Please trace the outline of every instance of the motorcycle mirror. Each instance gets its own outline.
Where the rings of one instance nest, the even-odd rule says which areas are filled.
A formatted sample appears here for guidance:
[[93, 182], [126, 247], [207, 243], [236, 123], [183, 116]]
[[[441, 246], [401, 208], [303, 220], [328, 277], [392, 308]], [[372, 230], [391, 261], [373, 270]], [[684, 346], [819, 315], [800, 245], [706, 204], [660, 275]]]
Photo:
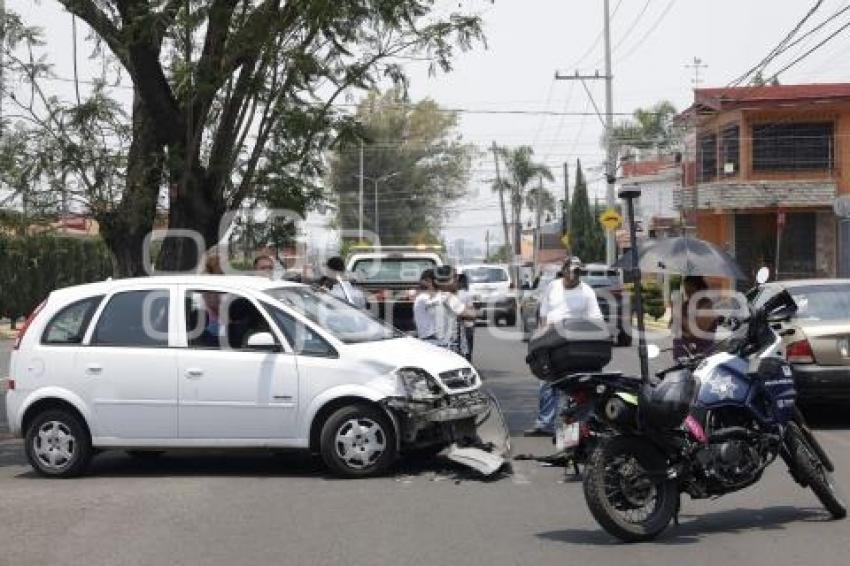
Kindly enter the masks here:
[[758, 270], [756, 277], [756, 282], [760, 285], [765, 284], [768, 280], [770, 275], [770, 271], [768, 267], [764, 266]]
[[647, 355], [649, 359], [655, 359], [660, 355], [661, 351], [658, 345], [652, 344], [646, 345]]

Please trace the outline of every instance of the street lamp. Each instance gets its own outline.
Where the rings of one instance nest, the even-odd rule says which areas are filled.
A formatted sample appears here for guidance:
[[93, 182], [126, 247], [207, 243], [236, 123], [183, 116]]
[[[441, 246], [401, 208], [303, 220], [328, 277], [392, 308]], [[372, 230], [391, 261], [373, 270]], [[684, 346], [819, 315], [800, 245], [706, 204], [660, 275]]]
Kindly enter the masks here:
[[[379, 236], [379, 223], [378, 188], [378, 184], [383, 181], [386, 181], [402, 173], [397, 171], [395, 172], [389, 173], [376, 178], [365, 176], [363, 176], [363, 179], [373, 182], [374, 186], [374, 207], [375, 221], [374, 226], [375, 234]], [[354, 175], [355, 178], [360, 178], [360, 175]], [[361, 215], [362, 213], [362, 202], [361, 204]], [[361, 219], [361, 226], [362, 224], [362, 217]]]

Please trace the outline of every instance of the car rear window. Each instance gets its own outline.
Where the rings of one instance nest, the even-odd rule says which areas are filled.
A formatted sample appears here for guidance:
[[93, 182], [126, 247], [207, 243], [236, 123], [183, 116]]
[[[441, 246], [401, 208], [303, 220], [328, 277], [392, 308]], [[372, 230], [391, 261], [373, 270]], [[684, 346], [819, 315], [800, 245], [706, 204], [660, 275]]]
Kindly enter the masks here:
[[799, 320], [824, 321], [846, 320], [850, 318], [850, 285], [844, 284], [829, 284], [798, 287], [788, 289], [798, 308], [795, 318]]
[[431, 258], [390, 258], [367, 258], [356, 260], [353, 265], [351, 270], [359, 281], [402, 282], [417, 282], [424, 270], [436, 268], [436, 261]]
[[48, 323], [42, 335], [42, 344], [57, 345], [80, 344], [82, 341], [92, 317], [97, 307], [103, 299], [103, 295], [98, 295], [74, 302], [61, 309]]
[[165, 289], [120, 292], [112, 296], [100, 316], [91, 340], [91, 345], [139, 347], [163, 347], [168, 345], [169, 297], [169, 291]]
[[619, 273], [615, 270], [583, 270], [581, 273], [581, 280], [592, 287], [604, 287], [619, 286]]
[[508, 273], [504, 268], [488, 267], [465, 269], [463, 273], [466, 274], [470, 283], [492, 283], [505, 282], [509, 281], [509, 277]]

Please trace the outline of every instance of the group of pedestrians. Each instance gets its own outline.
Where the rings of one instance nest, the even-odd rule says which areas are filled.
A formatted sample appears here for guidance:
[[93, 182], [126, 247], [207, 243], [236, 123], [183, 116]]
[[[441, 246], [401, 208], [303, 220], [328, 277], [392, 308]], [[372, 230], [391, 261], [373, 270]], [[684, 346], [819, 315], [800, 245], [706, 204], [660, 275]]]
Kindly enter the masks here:
[[417, 336], [421, 339], [436, 345], [446, 348], [471, 360], [473, 347], [475, 321], [478, 315], [468, 290], [468, 280], [464, 274], [457, 275], [451, 267], [443, 267], [436, 270], [432, 269], [425, 270], [420, 277], [419, 290], [413, 305], [413, 313]]

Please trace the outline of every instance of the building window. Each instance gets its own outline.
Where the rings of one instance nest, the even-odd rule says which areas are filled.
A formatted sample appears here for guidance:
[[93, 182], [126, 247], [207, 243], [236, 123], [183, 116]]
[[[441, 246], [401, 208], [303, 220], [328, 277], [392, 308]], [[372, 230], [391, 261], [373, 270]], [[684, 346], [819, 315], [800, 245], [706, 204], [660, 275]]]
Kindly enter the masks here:
[[717, 134], [709, 134], [698, 137], [698, 145], [699, 181], [706, 181], [713, 180], [717, 174]]
[[783, 123], [753, 125], [753, 171], [798, 170], [832, 170], [834, 146], [833, 138], [834, 125], [831, 121], [818, 123]]
[[722, 159], [721, 166], [721, 171], [724, 176], [735, 176], [739, 174], [740, 133], [740, 127], [736, 124], [727, 127], [722, 131], [721, 144], [721, 155]]

